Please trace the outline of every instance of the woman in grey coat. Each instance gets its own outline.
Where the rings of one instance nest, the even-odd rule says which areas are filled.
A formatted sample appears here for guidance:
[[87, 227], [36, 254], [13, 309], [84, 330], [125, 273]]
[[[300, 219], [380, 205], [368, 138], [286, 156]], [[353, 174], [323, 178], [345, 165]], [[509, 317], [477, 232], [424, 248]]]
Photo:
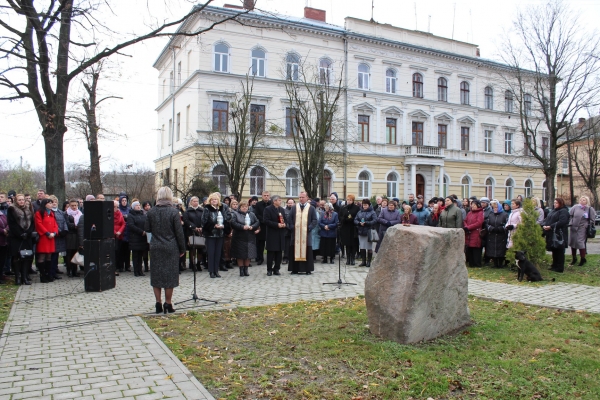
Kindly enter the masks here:
[[589, 198], [586, 196], [581, 196], [579, 204], [574, 206], [570, 210], [570, 226], [569, 245], [571, 249], [573, 259], [571, 265], [577, 264], [577, 249], [579, 249], [581, 259], [579, 265], [579, 266], [583, 266], [586, 262], [587, 233], [589, 224], [595, 224], [596, 213], [594, 209], [589, 206]]
[[[156, 300], [156, 313], [164, 312], [165, 314], [174, 312], [171, 301], [173, 289], [179, 285], [179, 259], [185, 252], [185, 240], [179, 212], [172, 206], [173, 194], [169, 187], [162, 187], [158, 190], [156, 206], [147, 212], [144, 232], [152, 234], [150, 245], [150, 256], [152, 260], [151, 281]], [[165, 292], [165, 303], [161, 305], [161, 291], [163, 287]]]
[[[260, 223], [254, 213], [248, 211], [248, 203], [242, 200], [239, 204], [238, 211], [233, 211], [230, 223], [233, 229], [233, 234], [230, 256], [236, 259], [240, 272], [240, 276], [249, 276], [248, 269], [250, 263], [250, 259], [257, 257], [256, 242], [256, 231], [260, 228]], [[248, 226], [246, 223], [246, 216], [248, 216]]]

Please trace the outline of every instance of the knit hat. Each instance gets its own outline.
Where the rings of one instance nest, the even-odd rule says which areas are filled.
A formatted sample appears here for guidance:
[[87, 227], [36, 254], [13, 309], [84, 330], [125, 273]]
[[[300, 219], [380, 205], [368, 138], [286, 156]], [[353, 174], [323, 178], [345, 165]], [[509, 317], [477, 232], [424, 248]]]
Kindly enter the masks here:
[[485, 202], [489, 204], [490, 202], [489, 198], [485, 197], [483, 197], [478, 201], [483, 202]]
[[138, 201], [136, 201], [132, 203], [131, 208], [134, 209], [135, 209], [136, 206], [140, 205], [140, 202]]
[[85, 201], [94, 201], [95, 199], [96, 198], [92, 195], [87, 195], [85, 199]]

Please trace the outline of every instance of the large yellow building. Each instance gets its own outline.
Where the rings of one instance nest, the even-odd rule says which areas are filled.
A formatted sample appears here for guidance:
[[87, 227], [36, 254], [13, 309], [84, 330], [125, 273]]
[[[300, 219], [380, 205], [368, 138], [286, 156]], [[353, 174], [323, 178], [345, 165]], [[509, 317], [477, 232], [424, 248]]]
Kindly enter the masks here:
[[[259, 195], [263, 188], [284, 196], [296, 197], [301, 189], [297, 160], [290, 139], [285, 136], [286, 112], [289, 108], [284, 85], [285, 71], [293, 71], [298, 63], [313, 63], [334, 75], [343, 70], [344, 93], [342, 101], [347, 128], [347, 168], [326, 164], [320, 196], [332, 192], [353, 193], [360, 198], [382, 195], [405, 198], [411, 193], [422, 194], [427, 198], [454, 193], [462, 197], [485, 196], [504, 200], [520, 194], [544, 196], [544, 177], [536, 163], [524, 155], [524, 139], [518, 127], [517, 107], [501, 76], [505, 66], [479, 57], [479, 50], [476, 45], [378, 23], [347, 17], [344, 28], [326, 23], [325, 12], [306, 7], [304, 18], [250, 12], [242, 17], [247, 23], [226, 22], [197, 37], [175, 37], [162, 51], [154, 66], [159, 71], [158, 140], [158, 157], [155, 161], [157, 175], [172, 185], [182, 185], [199, 172], [212, 176], [225, 194], [229, 191], [220, 166], [204, 157], [202, 148], [211, 145], [207, 138], [212, 129], [230, 129], [219, 116], [240, 89], [240, 83], [249, 71], [255, 75], [252, 102], [263, 118], [282, 128], [268, 135], [269, 151], [263, 151], [248, 174], [243, 195]], [[196, 29], [238, 12], [235, 8], [207, 7], [179, 29]]]

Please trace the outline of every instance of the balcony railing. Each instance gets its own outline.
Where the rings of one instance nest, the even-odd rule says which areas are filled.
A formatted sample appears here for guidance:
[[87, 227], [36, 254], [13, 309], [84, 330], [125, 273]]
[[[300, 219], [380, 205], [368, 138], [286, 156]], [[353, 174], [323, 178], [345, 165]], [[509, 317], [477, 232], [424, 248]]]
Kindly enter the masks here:
[[444, 157], [444, 153], [443, 148], [436, 147], [430, 146], [405, 146], [405, 155], [409, 156], [430, 157], [440, 158]]

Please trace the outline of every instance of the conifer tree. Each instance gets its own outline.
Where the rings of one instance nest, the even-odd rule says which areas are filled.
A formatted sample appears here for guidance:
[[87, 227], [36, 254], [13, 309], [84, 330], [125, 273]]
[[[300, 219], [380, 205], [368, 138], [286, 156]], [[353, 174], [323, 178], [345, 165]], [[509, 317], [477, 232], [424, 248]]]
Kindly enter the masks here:
[[521, 221], [512, 237], [513, 245], [507, 252], [507, 257], [510, 261], [515, 259], [515, 251], [526, 251], [528, 259], [535, 264], [538, 268], [541, 267], [543, 262], [546, 257], [546, 243], [542, 233], [542, 228], [537, 223], [538, 214], [534, 206], [533, 201], [529, 199], [525, 199], [522, 206], [523, 210], [521, 214]]

